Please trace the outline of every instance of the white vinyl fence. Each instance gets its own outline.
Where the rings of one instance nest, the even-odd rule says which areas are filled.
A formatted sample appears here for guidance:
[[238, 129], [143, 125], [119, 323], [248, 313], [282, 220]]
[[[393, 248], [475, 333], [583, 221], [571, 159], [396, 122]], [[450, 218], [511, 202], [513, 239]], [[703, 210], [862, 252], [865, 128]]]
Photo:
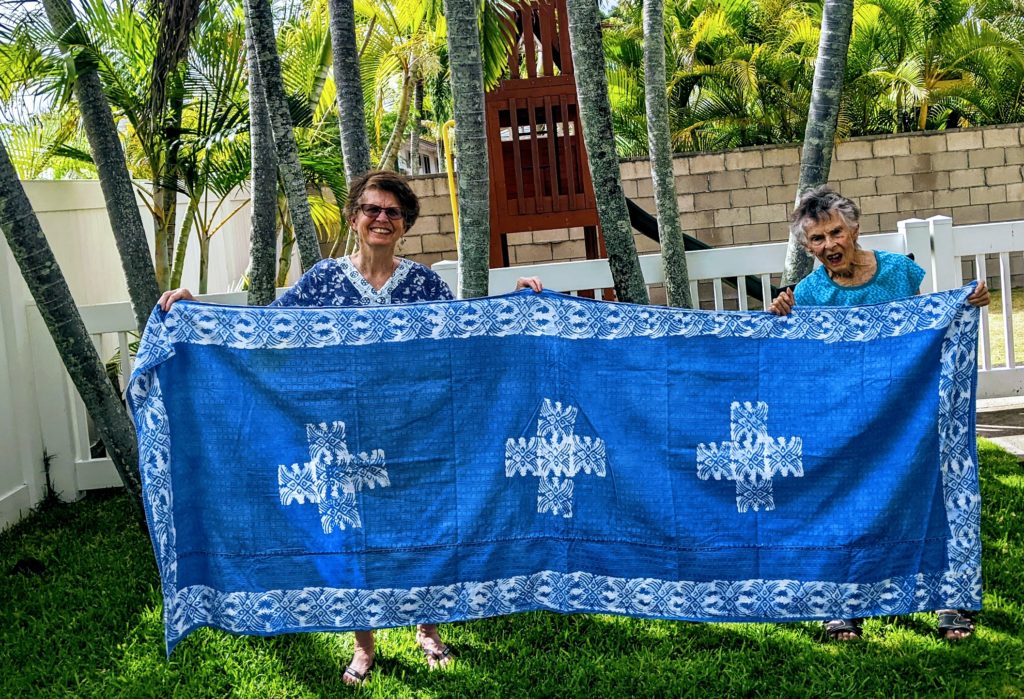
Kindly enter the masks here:
[[[75, 500], [88, 490], [120, 485], [112, 464], [107, 458], [90, 456], [91, 439], [87, 416], [34, 307], [6, 308], [0, 302], [0, 328], [6, 337], [11, 324], [21, 325], [28, 342], [13, 348], [0, 343], [0, 390], [10, 391], [15, 400], [0, 408], [0, 446], [6, 446], [6, 461], [0, 467], [0, 528], [17, 519], [27, 506], [38, 501], [43, 488], [42, 461], [43, 448], [49, 458], [49, 480], [65, 500]], [[898, 232], [863, 236], [860, 242], [866, 247], [910, 254], [928, 271], [922, 286], [922, 293], [962, 286], [964, 261], [972, 262], [980, 275], [993, 273], [986, 266], [994, 254], [998, 260], [1003, 308], [1010, 309], [1010, 256], [1024, 252], [1024, 221], [955, 227], [948, 217], [935, 217], [926, 221], [913, 219], [900, 222]], [[784, 265], [785, 243], [766, 244], [688, 252], [687, 257], [694, 299], [720, 310], [728, 306], [743, 309], [762, 307], [759, 301], [750, 301], [745, 293], [729, 293], [728, 280], [741, 285], [745, 276], [765, 295]], [[1011, 314], [992, 319], [986, 310], [983, 314], [979, 398], [1018, 396], [1024, 394], [1024, 367], [1016, 366]], [[598, 298], [613, 284], [606, 260], [535, 265], [491, 270], [490, 293], [510, 292], [518, 276], [538, 275], [549, 289], [574, 293], [588, 289]], [[129, 375], [133, 356], [128, 347], [135, 339], [132, 311], [127, 302], [81, 307], [82, 316], [105, 358], [118, 352], [122, 381]], [[648, 286], [658, 286], [664, 279], [659, 255], [642, 255], [641, 264]], [[994, 367], [990, 334], [993, 321], [1005, 329], [1005, 361]], [[456, 289], [457, 269], [454, 262], [440, 262], [433, 267]], [[204, 299], [214, 302], [244, 304], [244, 293], [211, 295]]]

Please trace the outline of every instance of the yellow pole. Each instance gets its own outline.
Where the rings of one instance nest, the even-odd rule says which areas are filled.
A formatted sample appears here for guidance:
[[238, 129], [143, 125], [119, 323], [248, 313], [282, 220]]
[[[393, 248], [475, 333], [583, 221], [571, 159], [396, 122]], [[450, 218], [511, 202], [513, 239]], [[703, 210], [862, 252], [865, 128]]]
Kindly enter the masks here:
[[454, 169], [454, 158], [451, 145], [452, 140], [449, 134], [451, 129], [455, 124], [455, 120], [448, 120], [441, 128], [442, 141], [444, 146], [451, 206], [453, 214], [454, 229], [456, 246], [458, 251], [459, 233], [459, 224], [458, 201]]

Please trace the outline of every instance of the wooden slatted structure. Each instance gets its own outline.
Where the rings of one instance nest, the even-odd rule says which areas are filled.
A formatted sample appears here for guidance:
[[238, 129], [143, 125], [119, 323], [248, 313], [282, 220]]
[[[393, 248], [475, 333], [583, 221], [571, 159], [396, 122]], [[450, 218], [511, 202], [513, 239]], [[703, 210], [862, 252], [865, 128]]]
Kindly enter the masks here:
[[597, 230], [598, 216], [581, 129], [569, 42], [566, 0], [524, 0], [519, 3], [515, 18], [518, 40], [509, 60], [509, 75], [485, 99], [490, 170], [491, 240], [490, 267], [508, 267], [509, 259], [506, 235], [515, 232], [584, 227], [588, 260], [604, 256], [604, 247]]

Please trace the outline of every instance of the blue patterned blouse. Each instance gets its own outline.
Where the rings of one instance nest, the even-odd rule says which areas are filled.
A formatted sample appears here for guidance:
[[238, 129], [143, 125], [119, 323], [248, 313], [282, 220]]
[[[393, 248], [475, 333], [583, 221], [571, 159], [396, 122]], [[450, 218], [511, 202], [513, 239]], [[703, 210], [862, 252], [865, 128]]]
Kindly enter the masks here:
[[824, 267], [820, 267], [797, 284], [794, 293], [797, 305], [823, 306], [847, 306], [876, 304], [911, 297], [918, 293], [925, 271], [905, 255], [882, 251], [874, 251], [877, 265], [876, 273], [869, 281], [857, 286], [847, 287], [836, 284], [828, 275]]
[[378, 290], [374, 289], [359, 272], [348, 257], [336, 259], [330, 258], [321, 260], [306, 272], [294, 286], [270, 305], [277, 306], [330, 306], [381, 305], [422, 301], [450, 300], [454, 298], [447, 284], [434, 272], [425, 266], [403, 258], [389, 280]]

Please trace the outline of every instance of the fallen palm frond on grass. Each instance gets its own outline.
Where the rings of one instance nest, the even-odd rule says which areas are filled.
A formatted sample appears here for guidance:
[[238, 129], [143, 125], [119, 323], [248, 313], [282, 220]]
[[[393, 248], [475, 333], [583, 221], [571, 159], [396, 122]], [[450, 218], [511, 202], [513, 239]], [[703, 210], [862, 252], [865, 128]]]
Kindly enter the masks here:
[[[980, 447], [983, 505], [985, 606], [975, 638], [955, 645], [938, 640], [933, 613], [867, 621], [864, 642], [825, 644], [820, 624], [694, 624], [590, 615], [568, 616], [532, 613], [445, 626], [442, 632], [458, 653], [459, 660], [449, 671], [429, 672], [416, 646], [412, 628], [380, 631], [374, 679], [361, 691], [376, 696], [583, 696], [587, 697], [646, 696], [1024, 696], [1024, 470], [1010, 455], [985, 442]], [[239, 637], [205, 629], [195, 632], [166, 660], [157, 575], [149, 542], [134, 523], [129, 500], [118, 493], [93, 494], [78, 504], [50, 506], [0, 537], [0, 696], [165, 697], [344, 697], [355, 691], [343, 685], [340, 676], [351, 655], [351, 634], [310, 633], [270, 638]]]

